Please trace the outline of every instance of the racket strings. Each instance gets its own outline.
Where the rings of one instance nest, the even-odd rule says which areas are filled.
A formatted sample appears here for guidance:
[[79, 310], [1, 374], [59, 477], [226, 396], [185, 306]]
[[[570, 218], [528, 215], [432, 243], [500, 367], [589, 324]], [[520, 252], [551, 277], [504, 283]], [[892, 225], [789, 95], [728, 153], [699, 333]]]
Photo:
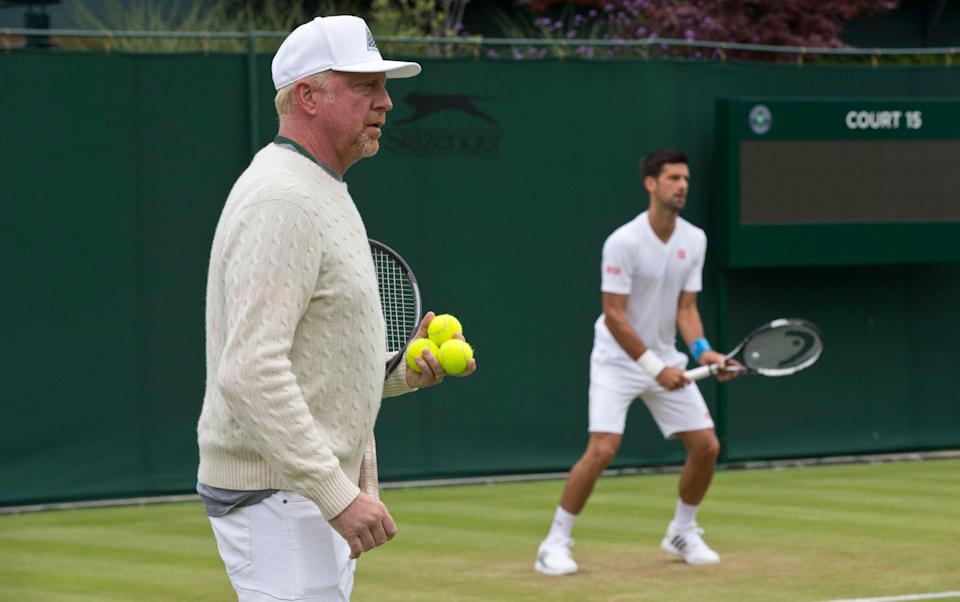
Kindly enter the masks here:
[[386, 327], [386, 342], [388, 352], [396, 352], [403, 348], [418, 320], [414, 290], [402, 266], [390, 256], [377, 249], [371, 249], [377, 275], [379, 292], [381, 299]]
[[792, 324], [780, 328], [776, 328], [760, 333], [747, 343], [743, 351], [743, 360], [751, 368], [771, 374], [790, 373], [810, 365], [816, 361], [822, 351], [823, 347], [818, 331]]

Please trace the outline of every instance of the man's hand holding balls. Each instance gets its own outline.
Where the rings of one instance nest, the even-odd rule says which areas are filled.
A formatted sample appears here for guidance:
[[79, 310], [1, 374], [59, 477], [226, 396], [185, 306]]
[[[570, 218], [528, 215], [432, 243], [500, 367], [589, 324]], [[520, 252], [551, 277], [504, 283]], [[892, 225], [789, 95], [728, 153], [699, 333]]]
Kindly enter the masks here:
[[476, 370], [476, 362], [473, 358], [473, 350], [463, 337], [461, 324], [456, 318], [448, 314], [437, 316], [432, 312], [427, 312], [420, 324], [416, 337], [407, 347], [405, 358], [407, 363], [406, 379], [409, 386], [419, 388], [433, 385], [441, 381], [445, 375], [468, 376]]

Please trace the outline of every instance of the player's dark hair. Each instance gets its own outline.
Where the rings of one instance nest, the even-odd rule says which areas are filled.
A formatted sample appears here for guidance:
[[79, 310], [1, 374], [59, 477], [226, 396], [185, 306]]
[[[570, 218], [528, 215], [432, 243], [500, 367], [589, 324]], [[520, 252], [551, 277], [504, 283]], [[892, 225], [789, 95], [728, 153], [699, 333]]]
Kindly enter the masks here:
[[660, 174], [665, 164], [689, 164], [687, 157], [681, 152], [677, 150], [668, 148], [656, 149], [642, 158], [641, 164], [643, 177], [650, 177], [657, 178]]

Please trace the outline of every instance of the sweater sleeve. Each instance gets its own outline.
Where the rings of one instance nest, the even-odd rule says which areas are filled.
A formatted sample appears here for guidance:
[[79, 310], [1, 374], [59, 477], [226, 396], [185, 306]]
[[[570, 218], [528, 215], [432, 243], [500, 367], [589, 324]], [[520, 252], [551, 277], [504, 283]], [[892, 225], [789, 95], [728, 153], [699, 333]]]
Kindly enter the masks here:
[[406, 371], [408, 368], [405, 361], [401, 361], [389, 376], [385, 379], [382, 397], [384, 398], [397, 396], [417, 390], [417, 388], [411, 388], [406, 381]]
[[218, 387], [232, 414], [253, 446], [271, 466], [283, 476], [292, 489], [315, 502], [327, 520], [336, 516], [358, 496], [359, 489], [345, 474], [322, 430], [315, 422], [292, 368], [290, 353], [298, 323], [310, 302], [322, 261], [322, 241], [316, 225], [308, 214], [291, 202], [283, 200], [267, 200], [253, 204], [234, 217], [228, 231], [223, 256], [226, 340], [216, 377]]
[[360, 471], [360, 486], [363, 492], [379, 499], [379, 484], [377, 460], [375, 435], [371, 432], [370, 437], [361, 462]]

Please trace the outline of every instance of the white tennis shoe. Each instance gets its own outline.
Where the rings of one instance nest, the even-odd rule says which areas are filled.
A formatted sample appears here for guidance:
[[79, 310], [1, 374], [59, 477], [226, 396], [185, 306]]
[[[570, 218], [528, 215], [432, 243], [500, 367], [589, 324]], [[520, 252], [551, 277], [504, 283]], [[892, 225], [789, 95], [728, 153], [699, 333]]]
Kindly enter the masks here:
[[687, 528], [680, 530], [669, 528], [661, 543], [661, 548], [670, 554], [681, 557], [689, 564], [694, 566], [713, 565], [720, 563], [720, 556], [705, 543], [701, 536], [705, 532], [695, 524]]
[[577, 572], [578, 566], [572, 557], [570, 548], [574, 545], [574, 539], [568, 539], [564, 542], [559, 542], [552, 540], [545, 540], [539, 547], [536, 561], [534, 565], [535, 570], [545, 575], [558, 576], [572, 574]]

